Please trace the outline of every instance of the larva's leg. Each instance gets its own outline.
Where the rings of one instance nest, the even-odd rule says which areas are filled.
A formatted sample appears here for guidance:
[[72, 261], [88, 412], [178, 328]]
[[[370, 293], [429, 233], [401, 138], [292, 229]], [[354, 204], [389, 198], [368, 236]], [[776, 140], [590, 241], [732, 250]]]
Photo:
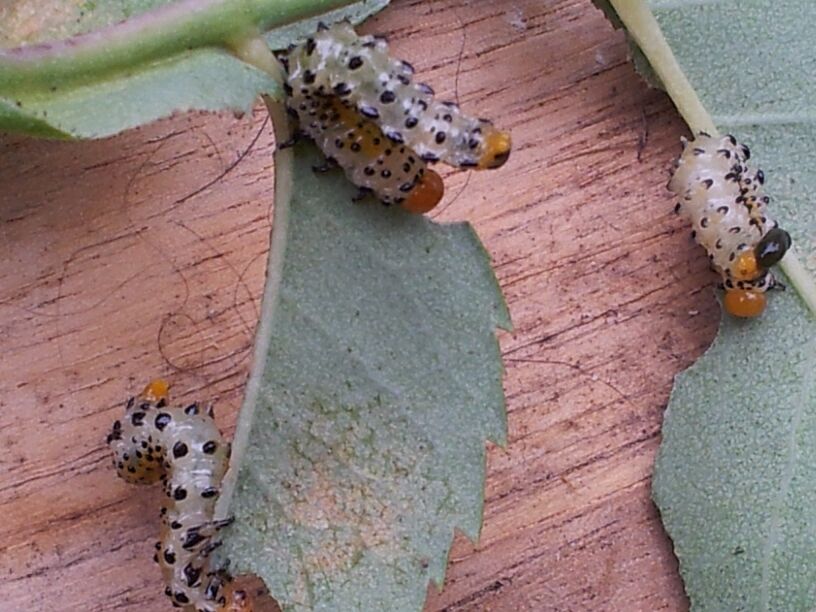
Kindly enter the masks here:
[[351, 198], [352, 202], [357, 203], [361, 201], [365, 198], [372, 193], [372, 189], [365, 187], [359, 187], [356, 195]]
[[297, 129], [290, 138], [282, 143], [278, 144], [277, 149], [278, 151], [293, 147], [295, 145], [304, 137], [304, 134]]
[[330, 171], [337, 167], [337, 162], [334, 158], [327, 157], [321, 164], [316, 165], [312, 165], [312, 171], [318, 174], [322, 174]]

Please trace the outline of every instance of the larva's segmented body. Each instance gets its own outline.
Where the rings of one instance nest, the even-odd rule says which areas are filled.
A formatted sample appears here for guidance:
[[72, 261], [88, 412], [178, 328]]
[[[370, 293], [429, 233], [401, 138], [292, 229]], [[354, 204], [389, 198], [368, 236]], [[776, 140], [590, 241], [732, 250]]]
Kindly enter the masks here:
[[222, 569], [214, 566], [210, 555], [220, 544], [218, 533], [230, 520], [213, 520], [214, 508], [229, 458], [229, 445], [225, 443], [209, 411], [204, 411], [195, 403], [184, 408], [167, 406], [167, 383], [154, 380], [139, 397], [129, 399], [124, 418], [115, 422], [107, 440], [114, 453], [114, 464], [120, 477], [129, 482], [140, 484], [163, 483], [167, 501], [161, 508], [161, 533], [155, 557], [161, 568], [166, 584], [166, 593], [176, 605], [188, 612], [223, 612], [235, 610], [251, 611], [241, 593], [229, 594], [226, 588], [228, 577]]
[[684, 148], [668, 186], [680, 199], [676, 210], [689, 220], [693, 227], [695, 239], [706, 249], [712, 265], [721, 275], [726, 292], [725, 301], [726, 310], [737, 316], [756, 316], [764, 310], [765, 302], [764, 292], [777, 284], [769, 268], [781, 259], [790, 244], [790, 238], [766, 212], [769, 199], [762, 191], [764, 176], [761, 170], [752, 169], [747, 162], [750, 156], [748, 148], [738, 143], [732, 136], [714, 137], [701, 133], [691, 142], [684, 141]]
[[369, 36], [358, 36], [349, 22], [340, 22], [318, 32], [304, 43], [294, 47], [287, 54], [288, 86], [299, 95], [335, 95], [358, 110], [364, 117], [374, 120], [393, 142], [406, 144], [427, 161], [442, 161], [453, 166], [491, 168], [500, 167], [510, 155], [510, 135], [496, 129], [490, 121], [467, 116], [453, 103], [435, 101], [430, 86], [413, 81], [413, 68], [406, 62], [389, 57], [386, 40]]
[[346, 105], [337, 97], [305, 96], [294, 94], [289, 99], [290, 108], [296, 111], [301, 132], [313, 139], [329, 160], [336, 162], [342, 168], [351, 182], [365, 191], [371, 191], [385, 204], [401, 204], [410, 211], [420, 213], [429, 211], [442, 198], [443, 186], [440, 176], [426, 167], [426, 163], [411, 149], [403, 144], [395, 143], [385, 137], [376, 124], [364, 118], [354, 109]]

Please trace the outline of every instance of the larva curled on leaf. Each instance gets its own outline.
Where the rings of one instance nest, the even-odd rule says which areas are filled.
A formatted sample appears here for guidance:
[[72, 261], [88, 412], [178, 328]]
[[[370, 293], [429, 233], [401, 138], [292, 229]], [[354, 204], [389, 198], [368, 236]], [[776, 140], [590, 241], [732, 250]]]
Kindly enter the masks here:
[[230, 578], [224, 569], [215, 565], [211, 555], [220, 544], [217, 533], [232, 520], [214, 520], [214, 508], [229, 459], [229, 446], [223, 439], [213, 419], [211, 408], [203, 409], [196, 403], [183, 407], [167, 407], [168, 385], [164, 380], [150, 382], [140, 396], [128, 400], [123, 419], [115, 421], [106, 441], [114, 453], [113, 462], [119, 476], [130, 483], [145, 484], [162, 481], [167, 500], [160, 510], [161, 532], [154, 559], [159, 563], [166, 585], [165, 592], [176, 607], [180, 607], [186, 612], [252, 612], [252, 606], [245, 593], [230, 588]]
[[738, 143], [733, 136], [714, 137], [701, 132], [692, 142], [683, 139], [683, 150], [668, 186], [680, 199], [675, 209], [692, 223], [695, 240], [705, 248], [712, 266], [721, 276], [725, 291], [724, 306], [729, 314], [739, 317], [756, 317], [764, 311], [766, 304], [765, 292], [779, 284], [769, 269], [784, 256], [790, 245], [790, 236], [765, 212], [769, 199], [763, 192], [764, 174], [747, 163], [751, 153], [747, 147]]
[[497, 168], [508, 159], [511, 147], [510, 134], [496, 129], [490, 121], [467, 116], [453, 103], [435, 101], [430, 86], [413, 82], [413, 69], [409, 63], [389, 57], [387, 43], [381, 38], [358, 36], [349, 23], [343, 22], [322, 28], [300, 45], [293, 46], [281, 57], [286, 73], [287, 108], [299, 124], [300, 131], [315, 140], [327, 157], [342, 166], [349, 179], [365, 191], [371, 191], [385, 203], [396, 202], [415, 212], [426, 212], [442, 198], [443, 186], [439, 176], [425, 167], [426, 162], [442, 161], [458, 167]]

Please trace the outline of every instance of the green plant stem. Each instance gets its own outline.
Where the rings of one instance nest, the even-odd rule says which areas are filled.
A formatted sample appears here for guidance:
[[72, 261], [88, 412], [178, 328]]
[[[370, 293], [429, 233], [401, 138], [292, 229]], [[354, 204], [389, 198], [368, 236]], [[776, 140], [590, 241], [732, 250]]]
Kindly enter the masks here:
[[15, 91], [24, 88], [27, 93], [37, 89], [47, 94], [59, 88], [92, 82], [109, 73], [123, 71], [134, 65], [157, 61], [202, 47], [230, 47], [237, 38], [279, 27], [351, 4], [356, 0], [183, 0], [161, 7], [104, 29], [57, 42], [40, 44], [0, 51], [0, 95], [11, 97]]
[[[703, 131], [716, 136], [718, 131], [711, 117], [683, 72], [664, 36], [657, 21], [644, 0], [609, 0], [630, 35], [646, 56], [681, 115], [694, 133]], [[795, 250], [791, 248], [779, 265], [810, 311], [816, 316], [816, 282], [797, 257]]]
[[[249, 440], [261, 386], [262, 378], [271, 340], [271, 329], [278, 302], [288, 235], [289, 216], [292, 192], [294, 156], [292, 147], [283, 149], [278, 146], [274, 155], [275, 182], [273, 223], [267, 265], [267, 275], [258, 327], [256, 333], [251, 370], [232, 445], [230, 466], [223, 482], [215, 513], [218, 518], [229, 516], [229, 508], [235, 489], [240, 468]], [[240, 58], [269, 74], [280, 84], [279, 91], [283, 91], [284, 76], [280, 64], [261, 37], [246, 40], [233, 48], [233, 52]], [[289, 141], [292, 135], [289, 121], [283, 102], [266, 95], [262, 97], [267, 107], [274, 129], [276, 145]]]
[[693, 132], [703, 131], [714, 135], [717, 130], [709, 114], [702, 104], [678, 63], [651, 11], [643, 0], [609, 0], [628, 32], [646, 56], [682, 116]]

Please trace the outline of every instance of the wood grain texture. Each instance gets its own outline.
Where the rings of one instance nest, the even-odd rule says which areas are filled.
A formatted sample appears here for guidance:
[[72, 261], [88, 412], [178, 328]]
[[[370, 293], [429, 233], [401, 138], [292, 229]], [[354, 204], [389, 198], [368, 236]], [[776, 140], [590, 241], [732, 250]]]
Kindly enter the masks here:
[[[685, 610], [687, 606], [674, 557], [649, 496], [650, 476], [672, 377], [698, 357], [714, 336], [719, 311], [703, 252], [694, 245], [664, 186], [684, 127], [664, 94], [648, 89], [627, 62], [625, 42], [588, 0], [438, 0], [396, 2], [364, 29], [389, 35], [396, 54], [410, 60], [439, 93], [513, 131], [515, 148], [509, 164], [497, 172], [446, 172], [447, 197], [436, 216], [440, 221], [470, 219], [492, 254], [516, 329], [499, 335], [506, 364], [510, 441], [508, 449], [490, 448], [484, 530], [477, 546], [457, 535], [443, 591], [431, 586], [426, 611]], [[262, 287], [271, 216], [273, 140], [261, 106], [249, 116], [183, 115], [103, 141], [67, 144], [1, 137], [0, 146], [0, 324], [4, 348], [0, 374], [0, 611], [170, 611], [151, 559], [160, 491], [131, 488], [114, 476], [103, 437], [126, 397], [156, 374], [171, 378], [177, 399], [217, 398], [218, 422], [230, 436], [245, 382]]]

